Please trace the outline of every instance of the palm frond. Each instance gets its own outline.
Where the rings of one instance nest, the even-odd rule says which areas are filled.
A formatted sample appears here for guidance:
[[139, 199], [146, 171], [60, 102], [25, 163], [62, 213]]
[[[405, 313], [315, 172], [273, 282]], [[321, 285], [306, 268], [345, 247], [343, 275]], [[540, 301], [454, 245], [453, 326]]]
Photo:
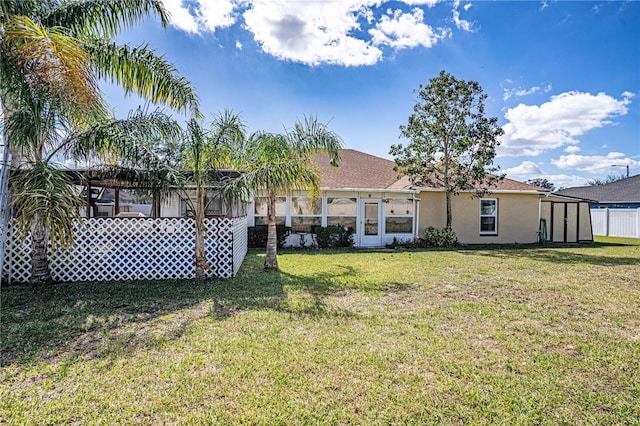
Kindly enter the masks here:
[[75, 35], [99, 35], [111, 39], [116, 36], [119, 31], [125, 28], [129, 28], [144, 18], [150, 15], [155, 15], [159, 17], [163, 26], [167, 25], [169, 21], [169, 16], [160, 0], [86, 0], [65, 2], [49, 11], [42, 19], [43, 24], [49, 26], [61, 26], [67, 28]]
[[16, 171], [9, 180], [14, 193], [14, 207], [17, 213], [17, 222], [21, 235], [26, 236], [33, 225], [39, 223], [43, 225], [47, 232], [54, 250], [58, 244], [68, 246], [74, 243], [74, 223], [80, 218], [78, 209], [85, 203], [75, 190], [71, 180], [63, 170], [59, 170], [44, 162], [34, 162], [29, 169]]
[[181, 131], [177, 122], [160, 110], [156, 110], [150, 113], [141, 108], [134, 111], [125, 119], [115, 119], [99, 122], [84, 130], [68, 137], [65, 143], [63, 153], [74, 158], [91, 159], [107, 159], [116, 160], [120, 166], [152, 168], [160, 167], [166, 161], [158, 156], [152, 147], [160, 141], [178, 138]]
[[202, 115], [199, 109], [197, 96], [191, 88], [188, 80], [184, 77], [176, 77], [177, 71], [174, 65], [167, 61], [145, 45], [137, 47], [131, 47], [127, 45], [118, 45], [103, 39], [91, 39], [86, 42], [85, 47], [90, 55], [98, 77], [112, 82], [116, 82], [123, 87], [126, 93], [135, 93], [155, 103], [162, 103], [180, 112], [190, 112], [194, 118], [200, 119]]
[[47, 28], [25, 16], [12, 16], [4, 26], [3, 54], [7, 54], [14, 65], [12, 71], [19, 73], [21, 79], [29, 88], [33, 95], [51, 99], [59, 99], [62, 103], [76, 106], [80, 108], [95, 108], [96, 103], [101, 101], [96, 79], [90, 67], [90, 56], [78, 40], [66, 34], [64, 29], [60, 27]]

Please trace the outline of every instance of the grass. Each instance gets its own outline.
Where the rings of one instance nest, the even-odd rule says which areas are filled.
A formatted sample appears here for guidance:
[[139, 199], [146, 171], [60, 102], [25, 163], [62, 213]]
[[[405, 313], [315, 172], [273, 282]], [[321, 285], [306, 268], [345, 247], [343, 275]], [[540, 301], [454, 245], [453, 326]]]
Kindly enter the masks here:
[[50, 288], [6, 287], [2, 289], [2, 351], [0, 415], [1, 424], [319, 424], [533, 424], [639, 424], [640, 412], [640, 240], [602, 239], [592, 245], [567, 247], [479, 247], [470, 249], [367, 253], [352, 251], [288, 251], [279, 256], [281, 272], [262, 271], [263, 254], [251, 251], [238, 277], [230, 280], [212, 280], [202, 284], [184, 281], [61, 284]]

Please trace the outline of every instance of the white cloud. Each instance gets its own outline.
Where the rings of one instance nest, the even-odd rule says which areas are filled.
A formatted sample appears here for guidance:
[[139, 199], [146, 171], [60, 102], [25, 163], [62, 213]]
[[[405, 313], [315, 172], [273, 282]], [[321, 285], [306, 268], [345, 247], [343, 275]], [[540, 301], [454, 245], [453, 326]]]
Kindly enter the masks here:
[[528, 89], [522, 87], [509, 89], [503, 87], [503, 100], [507, 100], [513, 97], [520, 97], [532, 94], [537, 92], [542, 91], [546, 93], [550, 91], [552, 88], [551, 84], [547, 84], [543, 86], [534, 86]]
[[578, 92], [567, 92], [553, 97], [547, 102], [541, 105], [527, 105], [521, 104], [506, 111], [505, 118], [509, 121], [503, 127], [505, 132], [498, 150], [498, 156], [535, 156], [549, 150], [559, 148], [565, 145], [575, 145], [579, 143], [578, 137], [591, 130], [612, 124], [612, 118], [619, 115], [624, 115], [628, 112], [627, 105], [631, 102], [629, 96], [625, 96], [621, 99], [616, 99], [603, 93], [594, 94]]
[[569, 146], [567, 146], [564, 151], [568, 153], [576, 153], [581, 151], [581, 148], [577, 146], [573, 145]]
[[236, 49], [238, 50], [242, 50], [243, 46], [241, 42], [237, 40], [235, 44]]
[[[456, 0], [454, 3], [452, 13], [452, 19], [457, 28], [464, 31], [470, 32], [474, 31], [473, 25], [474, 23], [460, 18], [460, 13], [458, 10], [459, 4], [459, 0]], [[469, 10], [470, 4], [467, 4], [463, 7], [465, 11]]]
[[162, 0], [165, 7], [170, 15], [170, 21], [172, 25], [181, 30], [191, 33], [198, 33], [199, 31], [198, 25], [194, 16], [190, 12], [188, 8], [184, 7], [181, 0]]
[[616, 152], [611, 152], [605, 156], [599, 155], [594, 155], [590, 156], [573, 154], [560, 156], [557, 160], [551, 160], [551, 163], [560, 169], [573, 169], [596, 174], [601, 173], [607, 173], [615, 170], [617, 166], [629, 166], [633, 168], [640, 167], [640, 161], [626, 157], [624, 153]]
[[529, 178], [535, 175], [539, 175], [543, 173], [537, 164], [531, 161], [523, 161], [520, 165], [502, 170], [509, 177], [515, 176], [516, 177], [525, 177]]
[[[309, 65], [334, 64], [349, 66], [372, 65], [382, 60], [384, 47], [389, 47], [396, 50], [421, 46], [429, 48], [435, 45], [438, 41], [451, 35], [451, 29], [431, 26], [426, 23], [423, 8], [433, 8], [441, 0], [406, 0], [395, 3], [415, 7], [409, 13], [394, 6], [394, 11], [380, 14], [384, 5], [391, 2], [384, 0], [293, 1], [287, 0], [162, 0], [171, 15], [171, 24], [181, 30], [194, 34], [205, 34], [240, 23], [242, 28], [250, 32], [263, 51], [278, 58], [304, 63]], [[460, 20], [458, 14], [457, 26], [462, 29], [467, 21]], [[468, 10], [470, 2], [462, 8]]]
[[575, 175], [559, 174], [544, 174], [538, 177], [545, 179], [554, 184], [556, 190], [563, 188], [567, 188], [579, 186], [587, 186], [590, 180], [584, 177]]
[[161, 0], [171, 15], [170, 21], [172, 25], [179, 29], [190, 33], [199, 34], [205, 32], [213, 32], [219, 28], [224, 28], [233, 25], [236, 20], [234, 13], [235, 9], [241, 4], [237, 1], [231, 0], [196, 0], [192, 1], [180, 0]]
[[545, 179], [554, 184], [556, 189], [587, 185], [590, 180], [582, 176], [563, 174], [551, 174], [547, 173], [540, 168], [539, 165], [531, 161], [523, 161], [520, 165], [506, 169], [504, 171], [508, 177], [514, 179], [525, 182], [527, 180], [536, 178]]
[[446, 29], [439, 29], [436, 33], [433, 28], [428, 25], [424, 24], [424, 13], [422, 9], [416, 8], [409, 13], [404, 13], [400, 10], [391, 11], [387, 14], [382, 16], [374, 29], [369, 30], [374, 45], [386, 45], [396, 48], [411, 48], [420, 45], [427, 47], [431, 47], [440, 40], [450, 35], [450, 31]]
[[278, 58], [292, 60], [312, 65], [325, 64], [340, 64], [349, 66], [360, 65], [370, 65], [379, 61], [382, 56], [381, 50], [361, 39], [348, 35], [359, 28], [360, 11], [363, 6], [362, 2], [292, 2], [285, 0], [255, 0], [252, 8], [243, 13], [246, 28], [254, 34], [254, 38], [262, 47], [264, 51]]

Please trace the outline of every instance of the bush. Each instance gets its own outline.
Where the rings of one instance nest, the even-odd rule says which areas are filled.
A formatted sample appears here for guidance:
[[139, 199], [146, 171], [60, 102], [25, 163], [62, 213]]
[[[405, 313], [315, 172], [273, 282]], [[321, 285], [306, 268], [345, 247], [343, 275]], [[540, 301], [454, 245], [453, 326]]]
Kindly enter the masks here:
[[317, 227], [315, 230], [316, 240], [320, 248], [329, 248], [352, 247], [354, 243], [353, 236], [353, 232], [351, 228], [347, 228], [339, 225], [331, 225], [326, 227]]
[[438, 229], [434, 227], [428, 227], [425, 231], [424, 239], [424, 243], [428, 246], [433, 247], [450, 247], [455, 245], [457, 241], [457, 237], [454, 231], [448, 228]]
[[[248, 244], [247, 242], [249, 248], [266, 248], [267, 243], [268, 231], [268, 225], [258, 225], [253, 227], [248, 227]], [[282, 248], [285, 242], [285, 241], [291, 230], [291, 227], [277, 226], [276, 229], [277, 235], [278, 247]]]

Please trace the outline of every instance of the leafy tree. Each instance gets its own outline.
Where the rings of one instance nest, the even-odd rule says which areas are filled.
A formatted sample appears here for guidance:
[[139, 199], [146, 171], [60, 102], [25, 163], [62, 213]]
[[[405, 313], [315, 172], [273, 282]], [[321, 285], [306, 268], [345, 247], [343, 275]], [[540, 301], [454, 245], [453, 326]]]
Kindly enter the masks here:
[[534, 178], [527, 180], [525, 183], [547, 189], [551, 191], [555, 190], [555, 185], [547, 179], [545, 178]]
[[309, 189], [313, 197], [318, 193], [320, 181], [319, 175], [310, 160], [312, 154], [319, 152], [327, 152], [333, 165], [339, 161], [339, 150], [342, 146], [342, 139], [323, 124], [312, 118], [307, 118], [304, 123], [297, 122], [292, 129], [288, 129], [282, 134], [256, 132], [240, 145], [235, 146], [231, 164], [243, 173], [227, 188], [227, 193], [247, 199], [259, 192], [265, 192], [268, 198], [267, 218], [268, 222], [268, 233], [265, 264], [265, 269], [277, 269], [276, 198], [276, 194], [298, 190]]
[[206, 260], [205, 243], [204, 245], [205, 231], [204, 219], [206, 212], [214, 197], [207, 197], [207, 189], [221, 185], [221, 176], [217, 171], [230, 163], [230, 150], [236, 146], [241, 146], [245, 138], [245, 127], [238, 115], [226, 111], [214, 118], [208, 130], [204, 129], [196, 120], [192, 119], [187, 124], [187, 129], [177, 145], [173, 147], [176, 151], [169, 156], [176, 163], [180, 183], [179, 192], [181, 197], [194, 213], [195, 229], [195, 246], [196, 280], [203, 279], [210, 266]]
[[446, 227], [452, 229], [451, 195], [457, 195], [460, 191], [475, 189], [479, 196], [504, 177], [491, 174], [500, 168], [492, 165], [499, 143], [498, 138], [505, 132], [498, 126], [496, 117], [485, 118], [485, 101], [487, 97], [477, 82], [461, 80], [442, 70], [438, 77], [432, 78], [428, 85], [419, 85], [418, 99], [408, 120], [408, 124], [400, 126], [401, 136], [410, 140], [405, 147], [401, 144], [391, 145], [390, 154], [394, 156], [397, 169], [407, 175], [414, 184], [436, 186], [445, 190], [446, 198]]

